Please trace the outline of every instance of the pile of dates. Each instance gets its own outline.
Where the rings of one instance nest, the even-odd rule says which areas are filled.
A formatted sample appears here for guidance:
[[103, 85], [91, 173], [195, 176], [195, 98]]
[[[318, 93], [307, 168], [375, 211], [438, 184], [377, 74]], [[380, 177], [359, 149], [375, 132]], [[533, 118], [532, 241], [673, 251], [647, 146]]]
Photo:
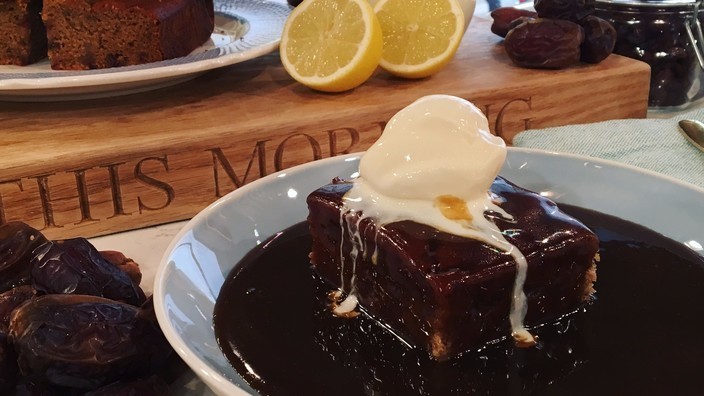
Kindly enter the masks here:
[[151, 298], [147, 298], [140, 287], [141, 273], [136, 263], [115, 251], [98, 251], [87, 239], [79, 238], [57, 241], [48, 240], [41, 232], [21, 222], [10, 222], [0, 226], [0, 395], [115, 395], [167, 395], [169, 382], [182, 372], [184, 366], [165, 338], [157, 323]]
[[504, 47], [511, 60], [518, 66], [527, 68], [560, 69], [569, 67], [581, 61], [594, 64], [599, 63], [611, 54], [615, 46], [617, 35], [613, 26], [607, 21], [594, 15], [595, 0], [535, 0], [534, 5], [536, 11], [504, 7], [492, 11], [493, 23], [491, 29], [493, 33], [505, 38]]

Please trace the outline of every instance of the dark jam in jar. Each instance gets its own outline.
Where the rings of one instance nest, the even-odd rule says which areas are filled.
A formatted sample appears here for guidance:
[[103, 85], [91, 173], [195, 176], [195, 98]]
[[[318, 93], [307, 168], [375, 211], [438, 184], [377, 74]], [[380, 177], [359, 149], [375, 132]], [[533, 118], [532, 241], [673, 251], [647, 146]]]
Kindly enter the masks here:
[[692, 0], [596, 0], [596, 15], [611, 22], [617, 31], [617, 41], [613, 52], [628, 57], [646, 62], [651, 66], [649, 108], [685, 108], [704, 94], [701, 84], [702, 68], [697, 54], [701, 52], [697, 45], [697, 38], [701, 30], [694, 15], [700, 15], [698, 3]]
[[341, 318], [331, 314], [328, 294], [333, 289], [312, 270], [308, 257], [312, 240], [306, 223], [300, 223], [283, 231], [251, 251], [228, 277], [215, 304], [214, 315], [215, 335], [225, 355], [242, 377], [261, 395], [409, 396], [484, 395], [528, 396], [599, 395], [701, 395], [704, 389], [704, 339], [701, 335], [704, 322], [704, 258], [684, 245], [645, 228], [601, 213], [561, 204], [561, 209], [585, 223], [600, 237], [600, 246], [596, 301], [584, 310], [532, 331], [539, 339], [534, 348], [515, 348], [510, 341], [501, 342], [445, 362], [432, 361], [425, 351], [406, 344], [364, 312], [353, 318]]

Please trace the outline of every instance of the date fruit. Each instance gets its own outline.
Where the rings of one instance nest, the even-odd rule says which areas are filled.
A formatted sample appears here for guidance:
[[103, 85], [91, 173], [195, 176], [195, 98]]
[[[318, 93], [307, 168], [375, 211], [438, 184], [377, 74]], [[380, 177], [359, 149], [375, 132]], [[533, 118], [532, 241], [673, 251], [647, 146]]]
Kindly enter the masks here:
[[501, 7], [492, 11], [490, 15], [493, 19], [493, 22], [491, 26], [491, 31], [495, 34], [501, 37], [505, 37], [509, 32], [514, 21], [522, 17], [537, 18], [537, 13], [533, 11], [514, 8], [515, 7]]
[[111, 250], [104, 250], [99, 253], [108, 261], [128, 274], [128, 275], [137, 286], [141, 283], [142, 276], [141, 271], [138, 264], [133, 260], [125, 256], [122, 252]]
[[577, 22], [589, 15], [593, 14], [595, 11], [595, 0], [535, 0], [534, 7], [540, 18], [550, 18], [567, 20]]
[[579, 62], [580, 58], [580, 47], [584, 38], [583, 28], [576, 23], [564, 20], [538, 18], [532, 21], [525, 22], [515, 27], [509, 32], [504, 41], [505, 48], [512, 61], [519, 67], [549, 69], [559, 69], [568, 67]]
[[168, 394], [167, 383], [175, 380], [187, 367], [169, 345], [158, 325], [151, 297], [147, 298], [140, 287], [141, 273], [138, 263], [117, 251], [98, 251], [87, 239], [79, 238], [62, 241], [50, 241], [37, 230], [20, 221], [0, 225], [0, 395], [31, 396], [79, 396], [92, 389], [94, 395], [113, 396], [131, 395], [160, 396]]
[[52, 385], [84, 389], [95, 389], [111, 383], [150, 375], [160, 368], [168, 358], [172, 350], [157, 324], [141, 309], [131, 305], [93, 296], [62, 294], [35, 297], [15, 310], [11, 317], [8, 339], [18, 355], [17, 360], [21, 374]]
[[31, 266], [31, 260], [33, 256], [33, 250], [38, 246], [46, 242], [46, 238], [37, 230], [22, 222], [11, 222], [0, 225], [0, 292], [4, 292], [17, 286], [29, 284], [30, 280]]
[[141, 305], [146, 299], [143, 290], [131, 280], [128, 274], [105, 259], [89, 241], [83, 238], [76, 238], [60, 241], [46, 242], [35, 250], [35, 257], [32, 263], [32, 284], [37, 291], [49, 294], [79, 294], [103, 297], [137, 306]]
[[581, 60], [585, 62], [595, 64], [600, 62], [610, 55], [614, 49], [617, 37], [617, 33], [614, 27], [607, 20], [591, 15], [583, 19], [580, 24], [583, 28], [585, 36], [584, 41], [581, 46]]

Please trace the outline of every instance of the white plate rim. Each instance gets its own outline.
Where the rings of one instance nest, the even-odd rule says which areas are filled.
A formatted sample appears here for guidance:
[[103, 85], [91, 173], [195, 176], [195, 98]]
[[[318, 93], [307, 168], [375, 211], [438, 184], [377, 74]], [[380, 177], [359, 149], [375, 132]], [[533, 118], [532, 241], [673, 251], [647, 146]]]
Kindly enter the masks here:
[[[238, 188], [209, 205], [186, 223], [169, 244], [160, 261], [155, 275], [154, 296], [162, 296], [164, 291], [165, 272], [168, 266], [170, 254], [184, 236], [192, 229], [194, 225], [206, 219], [210, 212], [227, 201], [235, 199], [259, 188], [259, 185], [273, 179], [282, 177], [287, 174], [303, 172], [307, 168], [311, 166], [325, 167], [329, 163], [358, 160], [364, 153], [359, 152], [318, 160], [300, 165], [271, 174]], [[666, 175], [631, 165], [611, 160], [597, 158], [579, 154], [568, 153], [529, 148], [509, 147], [509, 151], [526, 154], [534, 153], [540, 155], [565, 158], [587, 164], [614, 168], [645, 175], [657, 179], [666, 184], [670, 184], [691, 191], [704, 197], [704, 188], [694, 185]], [[196, 375], [202, 379], [218, 395], [246, 396], [253, 395], [231, 382], [217, 371], [206, 365]], [[165, 336], [177, 352], [185, 361], [200, 360], [185, 342], [167, 327], [162, 325]], [[165, 307], [160, 299], [155, 298], [154, 302], [157, 318], [160, 324], [169, 323]], [[704, 251], [699, 251], [699, 255], [704, 257]]]
[[[218, 50], [222, 53], [214, 58], [188, 61], [192, 57], [203, 52], [203, 46], [185, 57], [148, 64], [82, 71], [48, 71], [41, 73], [31, 73], [19, 78], [11, 76], [22, 68], [15, 66], [0, 66], [0, 95], [23, 95], [23, 91], [45, 91], [49, 94], [64, 88], [93, 87], [97, 88], [137, 82], [147, 84], [152, 81], [161, 81], [171, 78], [183, 77], [234, 64], [273, 52], [278, 48], [286, 17], [290, 13], [291, 7], [284, 3], [272, 0], [215, 0], [216, 15], [219, 8], [233, 7], [233, 12], [226, 15], [233, 19], [238, 17], [249, 21], [249, 28], [238, 44], [245, 47], [240, 51], [232, 44], [212, 48], [207, 51]], [[12, 68], [12, 73], [2, 70]], [[32, 74], [37, 74], [43, 77], [32, 77]]]

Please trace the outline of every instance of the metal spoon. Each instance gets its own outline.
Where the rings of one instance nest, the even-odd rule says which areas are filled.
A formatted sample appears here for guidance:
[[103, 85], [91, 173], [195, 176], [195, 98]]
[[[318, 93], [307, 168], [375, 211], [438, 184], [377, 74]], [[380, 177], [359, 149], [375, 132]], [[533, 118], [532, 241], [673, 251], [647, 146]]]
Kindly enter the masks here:
[[679, 126], [684, 137], [693, 145], [700, 150], [704, 151], [704, 123], [694, 120], [687, 119], [679, 121]]

